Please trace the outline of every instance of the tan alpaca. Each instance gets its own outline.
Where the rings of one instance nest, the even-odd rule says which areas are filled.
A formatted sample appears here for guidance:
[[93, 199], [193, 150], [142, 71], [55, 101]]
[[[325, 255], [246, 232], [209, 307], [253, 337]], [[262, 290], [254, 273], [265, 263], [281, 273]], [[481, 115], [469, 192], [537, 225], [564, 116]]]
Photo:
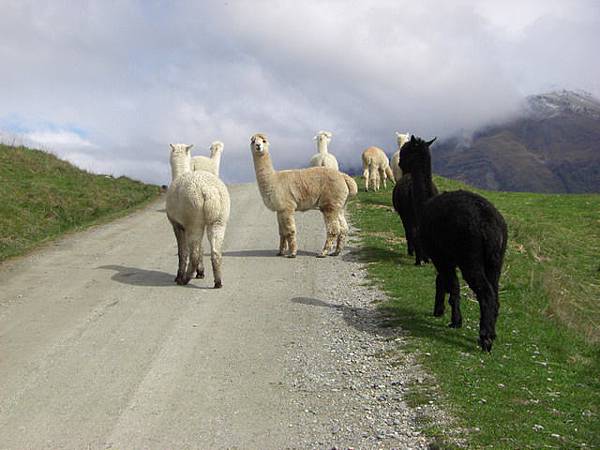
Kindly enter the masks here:
[[386, 181], [388, 178], [393, 179], [393, 174], [389, 166], [389, 161], [383, 150], [377, 147], [368, 147], [362, 154], [363, 176], [365, 180], [365, 190], [368, 191], [370, 183], [374, 191], [378, 191], [380, 188], [380, 182], [383, 181], [384, 188], [387, 188]]
[[396, 131], [397, 145], [397, 151], [393, 154], [391, 159], [390, 164], [394, 179], [396, 183], [399, 181], [402, 176], [402, 171], [400, 167], [399, 168], [400, 151], [402, 147], [410, 138], [410, 134], [408, 133], [403, 134]]
[[345, 217], [345, 206], [349, 196], [355, 196], [358, 190], [356, 182], [348, 175], [331, 168], [315, 167], [305, 169], [274, 171], [269, 151], [269, 143], [265, 134], [255, 134], [251, 139], [251, 148], [259, 190], [267, 208], [277, 212], [280, 240], [278, 255], [283, 255], [288, 248], [288, 257], [295, 257], [297, 253], [296, 232], [294, 216], [295, 211], [305, 211], [318, 208], [323, 214], [327, 235], [323, 250], [318, 256], [324, 257], [336, 246], [332, 256], [338, 255], [344, 246], [348, 231], [348, 227]]

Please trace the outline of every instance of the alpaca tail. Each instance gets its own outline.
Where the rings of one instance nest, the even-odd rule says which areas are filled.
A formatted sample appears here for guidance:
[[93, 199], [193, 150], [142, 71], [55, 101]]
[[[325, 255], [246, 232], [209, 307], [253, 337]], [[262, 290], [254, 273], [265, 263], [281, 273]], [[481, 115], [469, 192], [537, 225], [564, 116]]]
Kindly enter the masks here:
[[342, 173], [342, 174], [347, 185], [349, 190], [349, 196], [355, 196], [358, 192], [358, 187], [356, 182], [353, 178], [348, 175], [344, 173]]
[[211, 224], [216, 222], [221, 219], [223, 211], [222, 199], [218, 190], [216, 189], [208, 189], [202, 191], [204, 203], [203, 206], [204, 218], [207, 224]]

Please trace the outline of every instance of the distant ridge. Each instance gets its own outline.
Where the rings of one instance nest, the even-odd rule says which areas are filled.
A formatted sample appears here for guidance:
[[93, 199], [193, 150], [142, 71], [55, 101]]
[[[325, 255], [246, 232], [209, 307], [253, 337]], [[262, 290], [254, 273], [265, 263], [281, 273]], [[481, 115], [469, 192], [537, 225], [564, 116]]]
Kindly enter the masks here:
[[471, 135], [453, 137], [434, 147], [433, 169], [438, 174], [460, 180], [487, 189], [514, 191], [579, 193], [588, 192], [600, 192], [600, 101], [587, 92], [560, 90], [528, 97], [517, 117], [500, 124], [481, 128]]

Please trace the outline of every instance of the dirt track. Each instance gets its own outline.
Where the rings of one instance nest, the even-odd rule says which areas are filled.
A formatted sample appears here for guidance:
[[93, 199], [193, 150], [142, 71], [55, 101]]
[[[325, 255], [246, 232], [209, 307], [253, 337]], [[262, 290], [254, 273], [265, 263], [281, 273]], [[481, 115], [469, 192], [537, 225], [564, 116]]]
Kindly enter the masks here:
[[[324, 228], [318, 211], [297, 215], [300, 256], [294, 260], [275, 256], [278, 239], [275, 214], [264, 208], [255, 185], [231, 186], [232, 213], [225, 241], [223, 289], [214, 290], [209, 260], [205, 257], [208, 277], [181, 288], [173, 283], [176, 266], [176, 242], [160, 201], [126, 218], [70, 236], [27, 257], [4, 264], [0, 269], [0, 447], [5, 448], [238, 448], [330, 447], [337, 442], [358, 446], [423, 446], [425, 441], [413, 427], [415, 412], [406, 409], [401, 398], [384, 406], [371, 391], [374, 377], [382, 372], [372, 354], [391, 339], [362, 325], [350, 297], [366, 294], [351, 284], [359, 266], [346, 258], [314, 258], [324, 240]], [[396, 388], [418, 375], [387, 367], [382, 383], [398, 378]]]

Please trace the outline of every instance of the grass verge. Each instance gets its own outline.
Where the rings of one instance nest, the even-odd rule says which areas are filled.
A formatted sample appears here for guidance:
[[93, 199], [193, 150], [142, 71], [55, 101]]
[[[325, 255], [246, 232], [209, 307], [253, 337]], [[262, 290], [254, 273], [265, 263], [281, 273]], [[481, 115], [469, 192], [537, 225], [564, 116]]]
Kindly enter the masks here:
[[126, 214], [135, 208], [145, 204], [158, 196], [160, 188], [123, 177], [115, 178], [87, 173], [48, 153], [23, 147], [13, 147], [0, 144], [0, 227], [0, 262], [9, 257], [23, 254], [41, 243], [57, 237], [69, 231], [76, 230]]
[[[414, 258], [408, 256], [402, 226], [391, 205], [391, 189], [376, 193], [360, 192], [349, 208], [361, 242], [359, 256], [368, 266], [369, 276], [389, 295], [389, 301], [382, 305], [396, 324], [409, 332], [412, 337], [408, 350], [419, 351], [421, 363], [437, 378], [445, 403], [467, 433], [466, 442], [473, 448], [600, 448], [600, 221], [600, 195], [555, 195], [490, 192], [473, 189], [490, 199], [504, 215], [509, 227], [509, 244], [500, 284], [500, 313], [497, 326], [498, 337], [491, 354], [483, 354], [477, 346], [479, 311], [478, 305], [467, 285], [462, 283], [463, 329], [447, 329], [449, 307], [444, 318], [432, 317], [435, 288], [435, 271], [432, 265], [414, 267]], [[457, 189], [465, 185], [436, 176], [435, 181], [442, 190]], [[431, 398], [421, 390], [412, 398]], [[431, 430], [439, 438], [440, 430]]]

